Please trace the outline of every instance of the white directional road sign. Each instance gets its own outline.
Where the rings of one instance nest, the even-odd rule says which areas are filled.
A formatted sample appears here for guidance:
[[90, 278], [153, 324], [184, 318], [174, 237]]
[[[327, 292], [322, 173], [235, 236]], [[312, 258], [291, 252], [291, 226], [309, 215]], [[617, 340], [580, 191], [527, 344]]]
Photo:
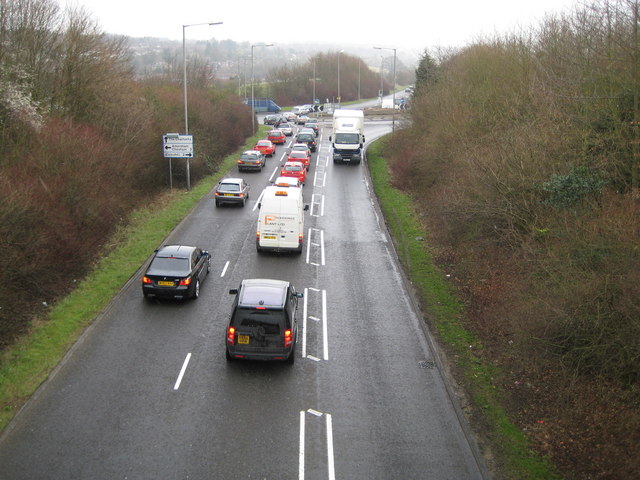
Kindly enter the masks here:
[[163, 135], [163, 152], [165, 158], [188, 158], [193, 157], [193, 135], [185, 135], [170, 133]]

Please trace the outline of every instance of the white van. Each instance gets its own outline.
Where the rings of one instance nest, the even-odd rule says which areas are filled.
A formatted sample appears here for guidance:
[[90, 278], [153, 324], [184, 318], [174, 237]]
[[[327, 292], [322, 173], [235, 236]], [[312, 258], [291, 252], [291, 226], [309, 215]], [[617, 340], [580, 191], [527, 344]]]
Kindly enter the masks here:
[[303, 205], [302, 189], [286, 187], [270, 186], [265, 188], [259, 207], [259, 213], [257, 225], [256, 242], [257, 251], [293, 251], [297, 253], [302, 253], [304, 233], [304, 211], [308, 209], [308, 205]]

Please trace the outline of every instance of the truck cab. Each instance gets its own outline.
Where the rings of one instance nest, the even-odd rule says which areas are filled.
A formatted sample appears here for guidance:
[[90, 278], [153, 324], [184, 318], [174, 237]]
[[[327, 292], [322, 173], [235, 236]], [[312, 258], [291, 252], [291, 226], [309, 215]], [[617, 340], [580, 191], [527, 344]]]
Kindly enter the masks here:
[[358, 163], [362, 160], [365, 139], [364, 134], [364, 115], [362, 110], [344, 109], [339, 109], [334, 111], [333, 122], [333, 132], [329, 139], [332, 143], [333, 157], [333, 163], [341, 162]]

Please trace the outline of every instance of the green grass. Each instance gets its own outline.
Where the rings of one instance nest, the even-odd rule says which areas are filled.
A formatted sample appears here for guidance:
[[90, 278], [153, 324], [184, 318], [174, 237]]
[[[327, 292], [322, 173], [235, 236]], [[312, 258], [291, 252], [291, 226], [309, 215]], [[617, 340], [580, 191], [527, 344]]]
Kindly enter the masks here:
[[444, 275], [435, 265], [426, 241], [428, 235], [422, 228], [413, 210], [413, 203], [410, 197], [391, 187], [386, 161], [381, 154], [384, 138], [371, 145], [367, 152], [367, 160], [374, 188], [400, 259], [429, 316], [430, 327], [435, 329], [435, 333], [464, 377], [465, 387], [484, 417], [488, 436], [502, 473], [509, 478], [526, 479], [544, 479], [557, 478], [552, 465], [532, 451], [528, 440], [518, 427], [510, 421], [500, 401], [501, 393], [492, 380], [498, 373], [496, 368], [480, 359], [473, 351], [481, 348], [479, 340], [463, 327], [464, 309]]
[[226, 171], [235, 166], [238, 153], [253, 146], [256, 140], [263, 137], [268, 128], [261, 125], [256, 136], [249, 139], [242, 148], [225, 158], [218, 172], [203, 179], [188, 192], [173, 190], [163, 198], [163, 208], [157, 210], [141, 209], [133, 212], [126, 227], [118, 231], [110, 241], [109, 253], [104, 256], [93, 271], [66, 297], [57, 302], [51, 309], [48, 317], [34, 322], [30, 332], [17, 343], [3, 352], [0, 361], [0, 430], [4, 429], [23, 404], [47, 377], [77, 339], [135, 273], [162, 241], [213, 187]]

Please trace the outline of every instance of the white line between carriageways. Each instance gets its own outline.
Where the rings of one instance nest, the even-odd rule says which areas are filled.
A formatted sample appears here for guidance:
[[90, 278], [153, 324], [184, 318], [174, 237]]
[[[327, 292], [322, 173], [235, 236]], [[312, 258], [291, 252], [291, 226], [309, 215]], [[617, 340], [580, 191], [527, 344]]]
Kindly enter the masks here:
[[[311, 420], [325, 417], [326, 435], [326, 442], [327, 476], [328, 480], [335, 480], [335, 466], [334, 457], [332, 416], [333, 415], [310, 408], [305, 411], [301, 410], [299, 416], [300, 420], [299, 451], [299, 471], [298, 480], [304, 480], [305, 476], [305, 459], [307, 454], [306, 449], [306, 422], [307, 414], [311, 416]], [[319, 455], [323, 455], [319, 452], [315, 452]]]

